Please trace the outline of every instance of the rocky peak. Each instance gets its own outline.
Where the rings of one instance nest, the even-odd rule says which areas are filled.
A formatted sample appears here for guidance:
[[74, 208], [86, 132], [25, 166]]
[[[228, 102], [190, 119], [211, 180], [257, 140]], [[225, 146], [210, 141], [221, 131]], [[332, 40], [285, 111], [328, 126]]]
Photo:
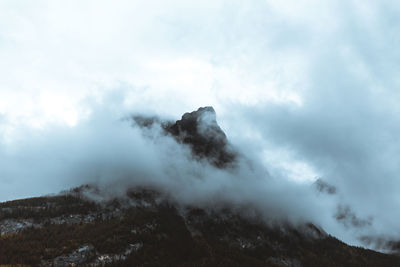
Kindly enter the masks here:
[[207, 158], [212, 164], [218, 167], [226, 167], [234, 162], [235, 158], [235, 154], [231, 150], [226, 136], [218, 124], [216, 118], [216, 113], [213, 107], [208, 106], [206, 107], [201, 107], [196, 111], [184, 114], [181, 119], [165, 127], [166, 131], [175, 137], [178, 142], [189, 145], [191, 148], [195, 156]]

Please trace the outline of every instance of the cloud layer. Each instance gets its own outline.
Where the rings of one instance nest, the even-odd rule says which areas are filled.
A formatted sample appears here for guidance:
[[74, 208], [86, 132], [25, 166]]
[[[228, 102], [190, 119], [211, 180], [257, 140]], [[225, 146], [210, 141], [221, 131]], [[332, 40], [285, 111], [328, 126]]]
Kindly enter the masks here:
[[[361, 236], [372, 236], [390, 239], [400, 239], [399, 217], [395, 212], [400, 205], [399, 156], [399, 70], [398, 3], [388, 0], [365, 3], [361, 1], [254, 1], [200, 1], [196, 3], [178, 0], [155, 1], [70, 1], [66, 3], [1, 1], [0, 6], [0, 153], [0, 200], [53, 192], [86, 182], [96, 181], [105, 183], [132, 180], [133, 173], [137, 182], [153, 181], [167, 190], [173, 190], [181, 199], [201, 201], [205, 196], [222, 195], [237, 203], [251, 202], [266, 210], [282, 211], [297, 219], [311, 219], [319, 223], [329, 232], [357, 245]], [[188, 159], [188, 151], [167, 138], [145, 139], [139, 131], [120, 119], [134, 111], [178, 119], [181, 114], [211, 104], [216, 109], [219, 122], [234, 145], [241, 149], [256, 167], [249, 168], [244, 162], [240, 172], [233, 174], [219, 171]], [[315, 193], [312, 183], [318, 177], [336, 189], [335, 194]], [[217, 177], [198, 179], [193, 177]]]

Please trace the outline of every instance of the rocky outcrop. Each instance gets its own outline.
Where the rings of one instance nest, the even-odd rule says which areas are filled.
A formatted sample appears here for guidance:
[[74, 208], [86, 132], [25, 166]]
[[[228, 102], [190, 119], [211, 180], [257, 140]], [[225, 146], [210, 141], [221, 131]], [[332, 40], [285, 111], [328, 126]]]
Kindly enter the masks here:
[[233, 149], [229, 143], [226, 135], [217, 123], [216, 117], [216, 113], [213, 107], [208, 106], [206, 107], [201, 107], [196, 111], [185, 113], [180, 120], [175, 122], [169, 121], [164, 121], [157, 117], [151, 116], [148, 117], [140, 115], [136, 115], [132, 117], [136, 125], [144, 129], [151, 129], [155, 124], [159, 125], [164, 130], [165, 134], [173, 136], [178, 143], [189, 146], [195, 158], [200, 159], [205, 159], [218, 168], [223, 168], [232, 167], [234, 164], [238, 153]]
[[235, 160], [236, 155], [231, 148], [225, 134], [217, 123], [215, 110], [211, 107], [202, 107], [195, 111], [184, 114], [180, 120], [178, 120], [173, 124], [166, 127], [166, 131], [175, 137], [177, 141], [190, 146], [194, 155], [201, 158], [205, 158], [214, 165], [221, 168], [232, 164]]

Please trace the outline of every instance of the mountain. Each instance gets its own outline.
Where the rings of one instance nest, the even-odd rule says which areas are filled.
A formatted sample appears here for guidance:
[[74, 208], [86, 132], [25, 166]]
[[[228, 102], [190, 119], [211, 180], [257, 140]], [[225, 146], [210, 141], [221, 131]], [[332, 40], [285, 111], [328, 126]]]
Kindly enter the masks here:
[[[211, 207], [184, 205], [159, 188], [143, 187], [127, 188], [126, 193], [110, 198], [105, 197], [101, 189], [94, 185], [84, 185], [56, 195], [17, 200], [0, 203], [0, 266], [259, 266], [281, 266], [302, 267], [325, 266], [400, 266], [400, 257], [345, 244], [311, 222], [300, 225], [294, 225], [283, 221], [271, 223], [259, 216], [241, 212], [231, 206], [222, 204]], [[193, 112], [184, 114], [181, 119], [174, 122], [161, 120], [156, 117], [134, 116], [135, 126], [148, 129], [156, 124], [160, 125], [164, 135], [170, 136], [179, 143], [191, 149], [194, 159], [206, 160], [215, 167], [221, 169], [234, 168], [239, 154], [230, 144], [225, 134], [217, 123], [215, 111], [212, 107], [205, 107]], [[335, 193], [337, 189], [319, 179], [315, 185], [320, 192]]]
[[141, 115], [137, 115], [132, 118], [137, 126], [144, 128], [150, 128], [155, 124], [160, 124], [165, 133], [173, 137], [179, 143], [189, 146], [194, 156], [199, 159], [205, 159], [218, 168], [226, 168], [231, 167], [234, 165], [237, 155], [237, 151], [235, 151], [229, 143], [225, 134], [217, 123], [215, 109], [209, 106], [207, 107], [201, 107], [196, 111], [184, 114], [181, 119], [175, 122], [167, 121], [163, 121], [156, 117], [149, 117]]
[[171, 125], [166, 125], [165, 130], [172, 135], [180, 142], [189, 145], [195, 155], [206, 158], [213, 164], [219, 167], [225, 167], [231, 164], [235, 161], [235, 154], [230, 147], [226, 136], [216, 121], [216, 115], [215, 110], [211, 107], [203, 107], [190, 113], [185, 113], [180, 120]]
[[167, 196], [153, 190], [142, 188], [131, 189], [121, 198], [95, 202], [86, 196], [96, 194], [96, 188], [92, 186], [83, 186], [55, 196], [39, 197], [5, 202], [0, 204], [0, 264], [26, 266], [294, 266], [400, 266], [400, 257], [348, 245], [329, 235], [311, 223], [299, 228], [284, 224], [280, 225], [267, 225], [261, 220], [238, 214], [226, 207], [219, 210], [209, 210], [196, 207], [184, 206], [169, 201]]

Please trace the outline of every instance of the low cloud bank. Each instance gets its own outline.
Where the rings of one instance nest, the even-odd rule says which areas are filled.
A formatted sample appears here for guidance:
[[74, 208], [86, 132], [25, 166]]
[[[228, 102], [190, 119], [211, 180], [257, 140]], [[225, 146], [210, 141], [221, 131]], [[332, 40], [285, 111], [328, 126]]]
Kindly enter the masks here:
[[[29, 128], [23, 129], [24, 134], [17, 142], [1, 143], [0, 164], [1, 200], [6, 200], [55, 193], [61, 190], [84, 184], [95, 184], [103, 189], [105, 197], [120, 196], [133, 186], [148, 186], [161, 190], [182, 204], [216, 207], [229, 204], [235, 209], [241, 210], [250, 208], [270, 221], [288, 221], [294, 223], [312, 222], [323, 227], [327, 232], [353, 244], [374, 246], [373, 237], [386, 235], [393, 239], [397, 237], [380, 226], [385, 226], [385, 222], [374, 216], [365, 217], [364, 210], [359, 208], [348, 194], [346, 184], [334, 179], [320, 180], [314, 183], [304, 182], [300, 183], [284, 177], [284, 172], [277, 176], [270, 172], [265, 165], [260, 144], [248, 145], [259, 140], [250, 138], [233, 138], [232, 149], [238, 152], [234, 165], [224, 168], [218, 167], [204, 157], [198, 157], [192, 153], [191, 147], [166, 133], [162, 121], [169, 121], [160, 117], [155, 119], [145, 127], [138, 125], [128, 115], [121, 119], [115, 109], [100, 105], [94, 107], [91, 116], [74, 127], [54, 126], [39, 130]], [[228, 141], [230, 135], [227, 131]]]

